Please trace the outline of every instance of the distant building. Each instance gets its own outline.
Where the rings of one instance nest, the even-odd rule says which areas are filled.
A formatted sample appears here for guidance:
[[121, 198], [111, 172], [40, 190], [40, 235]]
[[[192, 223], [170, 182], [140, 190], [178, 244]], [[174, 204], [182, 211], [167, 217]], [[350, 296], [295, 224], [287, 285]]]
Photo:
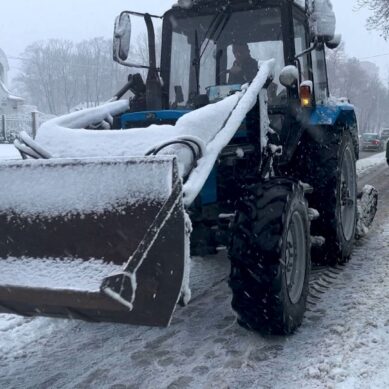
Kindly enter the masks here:
[[379, 77], [379, 67], [375, 64], [371, 62], [367, 61], [361, 61], [360, 64], [363, 70], [369, 74], [373, 76], [375, 76]]
[[30, 113], [36, 110], [36, 106], [26, 105], [25, 103], [25, 99], [16, 95], [12, 94], [8, 88], [8, 80], [9, 64], [6, 56], [3, 50], [0, 49], [0, 114], [15, 115]]
[[9, 67], [7, 59], [3, 51], [0, 48], [0, 80], [5, 86], [7, 83], [7, 76], [9, 69]]
[[5, 54], [0, 48], [0, 143], [9, 143], [13, 141], [21, 131], [25, 131], [33, 136], [36, 132], [37, 127], [47, 120], [53, 118], [53, 115], [47, 115], [37, 111], [37, 107], [32, 105], [25, 104], [25, 99], [11, 93], [8, 86], [8, 80], [9, 64]]

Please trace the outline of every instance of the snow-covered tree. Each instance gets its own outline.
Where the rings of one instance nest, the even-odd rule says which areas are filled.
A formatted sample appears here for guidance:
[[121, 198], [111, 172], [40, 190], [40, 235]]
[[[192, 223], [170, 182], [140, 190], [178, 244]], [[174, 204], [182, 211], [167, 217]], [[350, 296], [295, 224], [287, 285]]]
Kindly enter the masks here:
[[378, 30], [385, 39], [389, 39], [389, 0], [358, 0], [359, 6], [367, 8], [372, 11], [372, 15], [368, 19], [368, 26], [369, 28]]
[[68, 112], [75, 106], [82, 104], [86, 106], [93, 106], [107, 100], [125, 84], [129, 70], [113, 62], [112, 57], [112, 43], [102, 38], [96, 38], [78, 43], [62, 40], [51, 40], [44, 42], [37, 42], [27, 47], [22, 55], [23, 59], [22, 71], [17, 78], [17, 88], [24, 96], [28, 96], [28, 100], [35, 105], [42, 111], [57, 115]]
[[378, 68], [373, 64], [366, 62], [362, 62], [355, 58], [348, 58], [344, 51], [344, 45], [335, 50], [327, 52], [327, 64], [330, 88], [331, 94], [339, 97], [348, 97], [353, 105], [355, 105], [359, 124], [360, 132], [370, 132], [379, 131], [383, 126], [389, 126], [389, 114], [387, 108], [389, 105], [389, 92], [387, 87], [380, 78]]

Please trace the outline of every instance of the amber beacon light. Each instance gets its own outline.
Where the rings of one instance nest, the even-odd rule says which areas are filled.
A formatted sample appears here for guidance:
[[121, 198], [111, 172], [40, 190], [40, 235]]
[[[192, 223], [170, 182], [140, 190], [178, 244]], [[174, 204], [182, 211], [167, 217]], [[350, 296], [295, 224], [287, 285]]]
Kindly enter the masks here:
[[300, 98], [301, 106], [305, 108], [310, 107], [312, 107], [313, 98], [312, 93], [312, 86], [307, 83], [302, 83], [300, 87]]

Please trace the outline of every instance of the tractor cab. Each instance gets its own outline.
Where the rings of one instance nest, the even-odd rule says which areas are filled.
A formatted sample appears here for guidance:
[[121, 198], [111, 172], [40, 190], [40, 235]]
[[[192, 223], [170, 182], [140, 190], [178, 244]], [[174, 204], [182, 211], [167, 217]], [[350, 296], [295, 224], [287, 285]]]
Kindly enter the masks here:
[[[152, 19], [158, 17], [125, 11], [117, 19], [115, 31], [114, 59], [125, 66], [148, 69], [148, 74], [142, 76], [146, 86], [138, 88], [138, 95], [146, 91], [150, 85], [160, 81], [160, 87], [160, 96], [148, 106], [146, 100], [143, 107], [136, 103], [136, 108], [172, 110], [178, 109], [185, 110], [194, 109], [200, 106], [217, 101], [239, 89], [241, 85], [252, 81], [261, 62], [273, 58], [277, 61], [272, 87], [269, 92], [270, 105], [282, 105], [286, 103], [287, 90], [279, 81], [280, 72], [286, 64], [294, 63], [294, 42], [288, 40], [290, 20], [284, 9], [287, 1], [262, 1], [257, 3], [246, 1], [221, 1], [217, 2], [199, 1], [188, 8], [178, 5], [167, 11], [163, 17], [162, 40], [160, 67], [156, 63], [156, 55], [154, 31]], [[149, 65], [130, 63], [127, 55], [131, 52], [128, 47], [131, 31], [130, 15], [145, 17], [149, 37]], [[307, 47], [306, 43], [302, 45], [301, 40], [307, 40], [307, 36], [300, 36], [298, 51]]]
[[[126, 66], [143, 69], [144, 75], [129, 76], [137, 79], [136, 87], [131, 89], [135, 95], [132, 99], [130, 109], [131, 113], [122, 118], [122, 128], [142, 127], [152, 124], [171, 124], [187, 112], [218, 101], [240, 89], [242, 85], [252, 81], [263, 60], [275, 59], [274, 75], [268, 84], [268, 111], [272, 128], [278, 132], [285, 147], [291, 153], [285, 153], [284, 158], [286, 164], [295, 150], [290, 145], [297, 144], [301, 131], [290, 130], [297, 126], [301, 128], [300, 122], [309, 116], [314, 106], [323, 103], [329, 95], [324, 52], [325, 43], [329, 45], [334, 36], [328, 30], [331, 20], [325, 20], [326, 24], [312, 26], [309, 21], [308, 5], [304, 1], [280, 0], [260, 0], [256, 1], [240, 0], [223, 0], [215, 1], [200, 0], [191, 2], [180, 2], [168, 11], [162, 17], [125, 11], [117, 19], [115, 27], [114, 50], [114, 60]], [[148, 34], [149, 64], [134, 64], [129, 57], [130, 49], [131, 23], [130, 18], [136, 16], [144, 18]], [[153, 19], [162, 19], [162, 30], [160, 66], [157, 65]], [[254, 112], [255, 117], [260, 113]]]
[[167, 53], [166, 58], [162, 58], [161, 75], [167, 86], [164, 90], [164, 108], [170, 109], [175, 107], [190, 108], [209, 102], [214, 102], [237, 90], [241, 85], [252, 81], [256, 74], [261, 61], [267, 60], [272, 58], [276, 59], [276, 70], [271, 93], [271, 103], [280, 105], [286, 97], [286, 89], [279, 82], [279, 74], [285, 64], [285, 54], [283, 37], [285, 33], [282, 29], [282, 15], [280, 6], [264, 6], [251, 5], [239, 3], [219, 8], [212, 5], [199, 6], [189, 9], [184, 9], [177, 7], [165, 14], [163, 32], [163, 48], [162, 53]]

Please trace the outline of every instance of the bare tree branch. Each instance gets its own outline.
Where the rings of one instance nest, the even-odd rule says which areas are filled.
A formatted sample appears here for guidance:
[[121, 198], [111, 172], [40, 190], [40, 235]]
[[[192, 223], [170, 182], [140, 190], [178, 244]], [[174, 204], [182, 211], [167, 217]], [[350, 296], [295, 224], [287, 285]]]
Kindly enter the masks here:
[[378, 30], [381, 36], [388, 40], [389, 36], [389, 0], [358, 0], [357, 4], [360, 7], [365, 7], [373, 12], [372, 16], [368, 17], [367, 24], [368, 28], [372, 30]]

